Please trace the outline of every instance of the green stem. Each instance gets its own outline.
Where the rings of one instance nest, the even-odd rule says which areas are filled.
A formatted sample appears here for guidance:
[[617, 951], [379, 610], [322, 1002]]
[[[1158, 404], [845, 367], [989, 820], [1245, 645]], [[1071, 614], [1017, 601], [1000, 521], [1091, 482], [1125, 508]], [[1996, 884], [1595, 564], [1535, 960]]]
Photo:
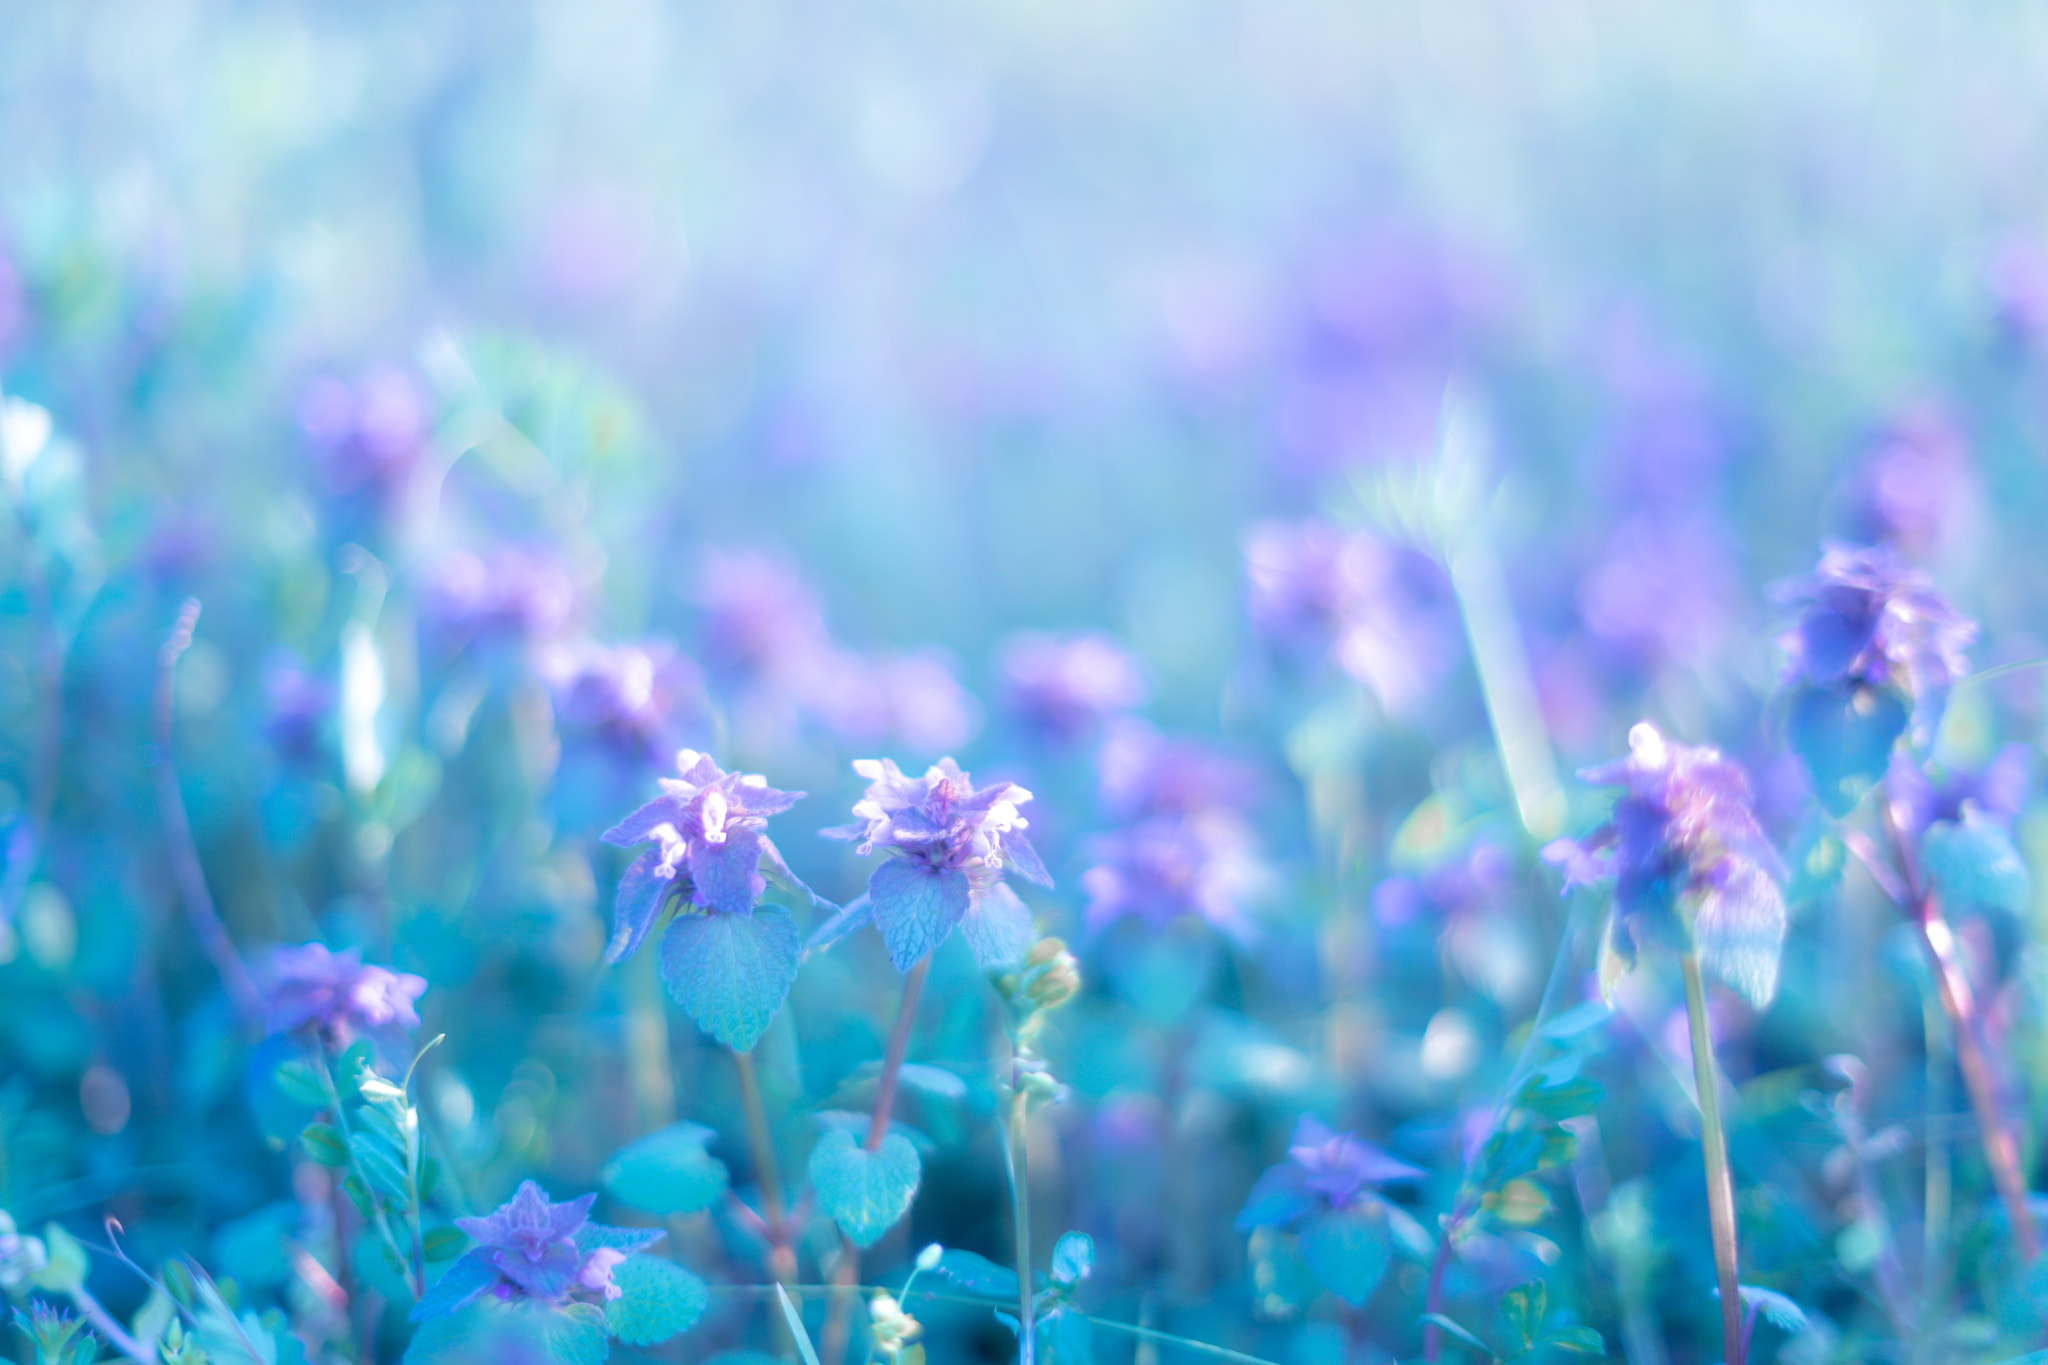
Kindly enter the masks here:
[[1681, 955], [1702, 1128], [1702, 1145], [1713, 1248], [1720, 1291], [1724, 1338], [1724, 1357], [1728, 1365], [1744, 1365], [1744, 1338], [1737, 1269], [1737, 1222], [1724, 1125], [1720, 1110], [1719, 1083], [1708, 1025], [1705, 996], [1697, 955], [1690, 950]]
[[1034, 1365], [1034, 1320], [1030, 1241], [1027, 1132], [1027, 1093], [1022, 1083], [1021, 1069], [1013, 1065], [1009, 1122], [1012, 1198], [1016, 1265], [1018, 1278], [1019, 1365]]

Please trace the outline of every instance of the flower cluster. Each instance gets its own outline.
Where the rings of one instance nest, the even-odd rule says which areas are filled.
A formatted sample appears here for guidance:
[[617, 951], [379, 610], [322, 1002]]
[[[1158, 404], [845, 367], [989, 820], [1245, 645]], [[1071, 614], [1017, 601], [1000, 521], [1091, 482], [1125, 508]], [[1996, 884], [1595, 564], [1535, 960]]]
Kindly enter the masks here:
[[687, 748], [677, 755], [678, 778], [661, 779], [662, 795], [645, 804], [603, 834], [603, 840], [619, 846], [655, 843], [629, 866], [621, 879], [607, 961], [616, 961], [638, 949], [672, 888], [683, 890], [693, 905], [720, 914], [748, 913], [766, 888], [761, 865], [783, 869], [781, 856], [765, 833], [767, 817], [787, 810], [805, 794], [772, 789], [760, 775], [723, 771], [709, 756]]
[[362, 963], [360, 949], [334, 953], [320, 942], [274, 948], [265, 965], [264, 1013], [267, 1030], [275, 1034], [313, 1028], [344, 1045], [357, 1031], [397, 1025], [413, 1029], [421, 1023], [413, 1005], [428, 987], [425, 978]]
[[1557, 840], [1544, 850], [1544, 857], [1565, 869], [1567, 887], [1615, 878], [1614, 921], [1627, 936], [1610, 933], [1610, 942], [1626, 961], [1646, 942], [1682, 951], [1697, 950], [1704, 962], [1759, 1007], [1774, 997], [1786, 924], [1778, 857], [1754, 816], [1747, 780], [1741, 768], [1712, 747], [1670, 744], [1654, 726], [1645, 721], [1631, 728], [1629, 757], [1581, 773], [1587, 782], [1626, 788], [1614, 804], [1612, 821], [1584, 841]]
[[566, 730], [591, 734], [622, 756], [639, 760], [666, 750], [664, 742], [680, 707], [703, 696], [703, 681], [694, 663], [663, 641], [606, 646], [590, 643], [558, 647], [543, 654], [539, 666], [553, 693], [558, 724]]
[[1071, 743], [1110, 717], [1143, 703], [1147, 690], [1131, 655], [1104, 635], [1086, 634], [1064, 639], [1026, 631], [1010, 638], [999, 662], [1008, 710], [1028, 729], [1056, 743]]
[[1236, 1223], [1241, 1230], [1285, 1226], [1313, 1213], [1343, 1211], [1379, 1199], [1378, 1189], [1386, 1184], [1416, 1182], [1425, 1178], [1425, 1173], [1350, 1133], [1337, 1133], [1312, 1115], [1300, 1116], [1288, 1150], [1288, 1160], [1266, 1170], [1254, 1185]]
[[502, 1302], [525, 1301], [558, 1306], [574, 1302], [604, 1303], [621, 1295], [611, 1276], [620, 1262], [665, 1236], [661, 1230], [612, 1228], [590, 1223], [587, 1216], [596, 1196], [590, 1193], [563, 1204], [552, 1203], [537, 1183], [527, 1179], [509, 1201], [485, 1217], [458, 1218], [455, 1225], [475, 1242], [411, 1313], [415, 1321], [454, 1312], [487, 1292]]
[[1968, 671], [1963, 651], [1977, 636], [1976, 624], [1954, 612], [1925, 575], [1907, 566], [1889, 546], [1858, 547], [1830, 546], [1812, 576], [1786, 586], [1787, 596], [1807, 601], [1795, 627], [1779, 639], [1789, 658], [1786, 678], [1820, 688], [1897, 690], [1916, 700], [1939, 695]]

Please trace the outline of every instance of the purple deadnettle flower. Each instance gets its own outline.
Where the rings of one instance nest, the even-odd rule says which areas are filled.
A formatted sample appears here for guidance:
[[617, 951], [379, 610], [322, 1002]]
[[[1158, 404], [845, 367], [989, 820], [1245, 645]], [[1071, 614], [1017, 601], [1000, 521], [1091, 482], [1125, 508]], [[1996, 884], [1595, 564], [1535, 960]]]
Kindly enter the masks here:
[[1147, 692], [1132, 655], [1104, 635], [1086, 634], [1063, 639], [1031, 631], [1014, 634], [1003, 648], [1000, 664], [1006, 706], [1027, 728], [1056, 743], [1071, 743], [1111, 716], [1142, 704]]
[[660, 1230], [610, 1228], [588, 1222], [587, 1214], [596, 1197], [592, 1193], [566, 1203], [552, 1203], [536, 1183], [527, 1179], [509, 1201], [485, 1217], [458, 1218], [455, 1224], [475, 1242], [411, 1311], [414, 1322], [454, 1312], [487, 1292], [503, 1302], [526, 1301], [557, 1307], [580, 1301], [601, 1304], [622, 1294], [611, 1275], [620, 1262], [666, 1235]]
[[1289, 1225], [1316, 1212], [1338, 1212], [1381, 1200], [1377, 1189], [1387, 1184], [1421, 1181], [1425, 1173], [1350, 1133], [1337, 1133], [1312, 1115], [1302, 1115], [1291, 1139], [1287, 1161], [1269, 1168], [1255, 1184], [1236, 1223], [1240, 1230]]
[[1943, 692], [1968, 670], [1962, 651], [1977, 637], [1976, 625], [1953, 610], [1925, 575], [1911, 568], [1888, 546], [1856, 547], [1828, 546], [1814, 575], [1785, 586], [1784, 595], [1807, 602], [1796, 626], [1779, 640], [1790, 657], [1786, 676], [1820, 687], [1898, 689], [1916, 700]]
[[[1007, 870], [1049, 887], [1052, 880], [1024, 832], [1029, 823], [1017, 810], [1032, 794], [1014, 783], [998, 782], [978, 789], [951, 758], [944, 758], [919, 778], [907, 778], [891, 760], [856, 760], [852, 767], [871, 784], [853, 808], [856, 823], [821, 832], [828, 837], [856, 843], [863, 857], [881, 847], [891, 855], [871, 875], [865, 906], [855, 915], [874, 919], [898, 971], [907, 971], [940, 945], [957, 924], [983, 967], [1015, 962], [1030, 945], [1029, 912], [1001, 880]], [[840, 932], [857, 926], [850, 918]]]
[[1217, 806], [1190, 811], [1164, 811], [1094, 841], [1091, 851], [1097, 861], [1083, 873], [1080, 884], [1089, 897], [1085, 915], [1090, 930], [1099, 930], [1124, 917], [1136, 918], [1157, 929], [1185, 915], [1197, 915], [1246, 946], [1258, 937], [1247, 906], [1266, 885], [1266, 874], [1256, 855], [1251, 833], [1237, 813]]
[[333, 953], [323, 943], [312, 942], [299, 946], [281, 946], [272, 950], [264, 971], [266, 1028], [273, 1034], [316, 1028], [343, 1046], [360, 1030], [397, 1025], [412, 1029], [421, 1023], [413, 1005], [428, 986], [424, 978], [362, 963], [359, 949]]
[[1628, 758], [1582, 772], [1586, 781], [1627, 789], [1615, 802], [1612, 821], [1584, 841], [1558, 839], [1544, 849], [1544, 858], [1564, 869], [1566, 888], [1615, 877], [1614, 908], [1606, 938], [1615, 963], [1625, 967], [1645, 942], [1699, 953], [1701, 961], [1760, 1008], [1774, 997], [1786, 924], [1779, 859], [1756, 820], [1745, 773], [1713, 747], [1672, 744], [1645, 721], [1630, 730]]
[[677, 712], [704, 695], [703, 681], [694, 663], [665, 641], [603, 645], [588, 643], [549, 650], [539, 662], [554, 695], [558, 722], [564, 729], [592, 735], [625, 757], [644, 759], [668, 748], [662, 742]]
[[1881, 432], [1860, 469], [1844, 492], [1849, 530], [1857, 539], [1896, 545], [1909, 555], [1926, 559], [1957, 542], [1976, 515], [1978, 492], [1965, 437], [1938, 408], [1910, 411]]
[[457, 635], [497, 630], [544, 638], [560, 630], [576, 612], [581, 594], [577, 581], [559, 555], [548, 546], [509, 544], [497, 545], [480, 554], [459, 550], [443, 554], [432, 566], [421, 596], [426, 614], [444, 630]]
[[766, 817], [788, 810], [804, 793], [775, 790], [759, 775], [722, 771], [709, 756], [687, 748], [677, 755], [678, 778], [661, 779], [662, 795], [644, 805], [602, 835], [604, 841], [624, 847], [652, 841], [657, 847], [642, 853], [625, 871], [618, 890], [614, 930], [606, 958], [613, 963], [641, 946], [671, 888], [684, 890], [691, 904], [714, 913], [746, 915], [766, 889], [763, 866], [795, 882], [766, 833]]

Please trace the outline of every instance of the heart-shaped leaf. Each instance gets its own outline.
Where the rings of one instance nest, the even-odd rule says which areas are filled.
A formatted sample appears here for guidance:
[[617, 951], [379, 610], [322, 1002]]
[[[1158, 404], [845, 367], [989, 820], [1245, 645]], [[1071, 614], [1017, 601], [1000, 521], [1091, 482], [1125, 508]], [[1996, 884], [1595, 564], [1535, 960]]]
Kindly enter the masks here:
[[966, 873], [956, 869], [939, 869], [891, 858], [876, 868], [869, 882], [868, 896], [874, 920], [882, 934], [892, 962], [899, 972], [905, 972], [936, 948], [969, 911], [972, 891]]
[[748, 914], [708, 913], [685, 915], [673, 921], [663, 937], [660, 969], [670, 994], [707, 1034], [736, 1051], [750, 1051], [779, 1010], [797, 974], [800, 956], [798, 932], [789, 914], [780, 908], [763, 906]]
[[827, 1131], [812, 1150], [808, 1171], [820, 1204], [856, 1244], [864, 1249], [874, 1243], [909, 1210], [921, 1180], [921, 1164], [913, 1144], [898, 1134], [887, 1134], [877, 1150], [869, 1152], [843, 1129]]
[[620, 1149], [605, 1166], [600, 1176], [608, 1192], [623, 1203], [652, 1214], [690, 1214], [709, 1208], [727, 1189], [730, 1175], [725, 1165], [705, 1150], [715, 1132], [702, 1125], [685, 1122], [659, 1130]]

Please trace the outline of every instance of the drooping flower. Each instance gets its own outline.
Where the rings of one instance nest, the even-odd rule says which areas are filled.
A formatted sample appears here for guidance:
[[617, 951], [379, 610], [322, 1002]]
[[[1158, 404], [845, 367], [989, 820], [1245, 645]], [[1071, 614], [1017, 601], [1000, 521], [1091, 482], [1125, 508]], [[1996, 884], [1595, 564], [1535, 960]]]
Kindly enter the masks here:
[[1584, 841], [1559, 839], [1544, 849], [1544, 858], [1564, 869], [1567, 888], [1614, 877], [1616, 887], [1607, 943], [1622, 964], [1630, 963], [1638, 949], [1650, 943], [1680, 951], [1696, 950], [1704, 964], [1761, 1008], [1774, 996], [1786, 923], [1779, 858], [1754, 817], [1746, 775], [1713, 747], [1670, 744], [1653, 725], [1643, 721], [1630, 730], [1628, 758], [1582, 772], [1588, 783], [1624, 786], [1610, 822]]
[[1789, 658], [1786, 677], [1821, 687], [1858, 687], [1901, 691], [1916, 700], [1941, 693], [1968, 671], [1963, 651], [1977, 636], [1977, 625], [1954, 611], [1926, 575], [1906, 565], [1889, 546], [1854, 547], [1837, 545], [1827, 547], [1813, 576], [1786, 585], [1785, 596], [1807, 602], [1795, 627], [1779, 639]]
[[767, 817], [789, 809], [804, 793], [775, 790], [759, 775], [724, 771], [707, 755], [686, 748], [676, 756], [679, 777], [661, 779], [662, 793], [604, 833], [604, 841], [624, 847], [652, 841], [656, 847], [642, 853], [623, 873], [616, 901], [614, 931], [607, 950], [607, 961], [615, 962], [639, 948], [672, 888], [684, 892], [691, 904], [714, 913], [747, 914], [767, 887], [762, 867], [788, 877], [779, 852], [765, 834]]
[[1380, 1186], [1424, 1180], [1425, 1173], [1351, 1133], [1337, 1133], [1312, 1115], [1301, 1115], [1289, 1146], [1288, 1160], [1270, 1168], [1258, 1178], [1236, 1223], [1240, 1230], [1287, 1226], [1317, 1212], [1339, 1212], [1380, 1200]]
[[273, 1034], [315, 1028], [344, 1044], [359, 1030], [396, 1025], [412, 1029], [421, 1023], [413, 1005], [428, 986], [423, 977], [363, 963], [358, 949], [335, 953], [319, 942], [273, 949], [263, 971], [266, 1028]]
[[1073, 742], [1110, 717], [1141, 704], [1147, 692], [1132, 655], [1107, 637], [1096, 633], [1063, 638], [1032, 632], [1019, 632], [1004, 645], [999, 664], [1006, 707], [1025, 727], [1056, 743]]
[[590, 1223], [586, 1215], [597, 1197], [591, 1193], [565, 1203], [553, 1203], [534, 1181], [526, 1180], [511, 1199], [487, 1216], [456, 1219], [456, 1226], [475, 1243], [412, 1310], [412, 1320], [419, 1321], [453, 1312], [488, 1292], [502, 1302], [522, 1301], [555, 1306], [578, 1302], [604, 1303], [621, 1295], [611, 1276], [620, 1262], [665, 1236], [661, 1230], [614, 1228]]
[[1032, 794], [1017, 784], [1001, 781], [978, 789], [951, 758], [944, 758], [919, 778], [906, 777], [892, 760], [856, 760], [854, 772], [870, 781], [866, 793], [853, 807], [856, 823], [821, 832], [828, 837], [856, 843], [863, 857], [881, 848], [889, 855], [871, 874], [864, 913], [873, 918], [899, 971], [908, 971], [960, 925], [984, 967], [1015, 961], [1029, 946], [1029, 914], [1001, 879], [1009, 870], [1048, 887], [1052, 881], [1025, 832], [1029, 822], [1017, 810]]

